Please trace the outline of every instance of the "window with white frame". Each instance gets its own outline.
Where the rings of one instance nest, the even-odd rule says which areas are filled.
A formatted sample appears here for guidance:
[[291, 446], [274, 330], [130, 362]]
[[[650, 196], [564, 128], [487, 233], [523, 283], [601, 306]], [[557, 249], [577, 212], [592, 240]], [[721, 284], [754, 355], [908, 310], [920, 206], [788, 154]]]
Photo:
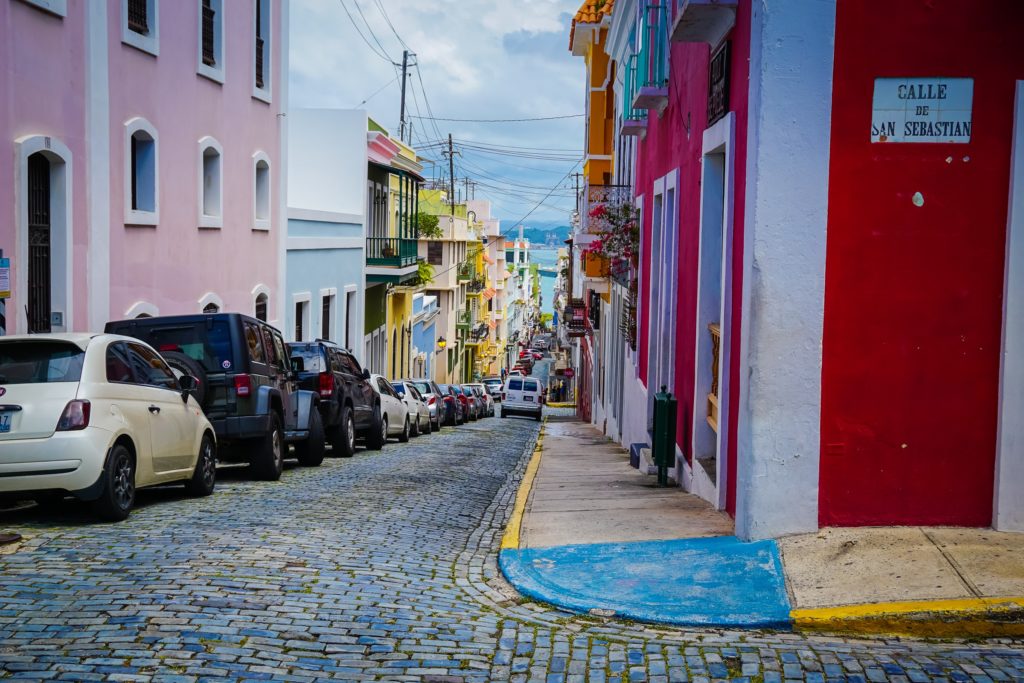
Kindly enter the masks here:
[[224, 24], [223, 17], [224, 5], [223, 0], [198, 0], [199, 51], [197, 73], [219, 83], [224, 83]]
[[294, 341], [309, 341], [312, 337], [311, 331], [312, 327], [310, 317], [310, 306], [311, 296], [309, 292], [293, 295], [294, 309]]
[[222, 147], [216, 140], [210, 137], [204, 137], [199, 144], [200, 184], [198, 192], [199, 198], [199, 214], [198, 221], [199, 227], [208, 228], [219, 228], [223, 226], [222, 203]]
[[253, 96], [263, 100], [269, 102], [271, 94], [271, 23], [270, 0], [253, 0], [255, 9], [254, 28]]
[[266, 155], [261, 152], [254, 155], [255, 162], [254, 169], [254, 216], [256, 229], [269, 229], [271, 216], [271, 189], [270, 166]]
[[158, 183], [158, 140], [155, 128], [145, 119], [136, 118], [126, 122], [126, 135], [125, 176], [126, 180], [125, 197], [125, 223], [135, 225], [156, 225], [159, 218]]
[[336, 296], [335, 291], [331, 290], [327, 292], [322, 292], [321, 299], [321, 339], [332, 340], [332, 327], [335, 317], [335, 308]]
[[155, 56], [159, 56], [159, 21], [158, 0], [121, 0], [121, 17], [122, 39], [124, 43]]

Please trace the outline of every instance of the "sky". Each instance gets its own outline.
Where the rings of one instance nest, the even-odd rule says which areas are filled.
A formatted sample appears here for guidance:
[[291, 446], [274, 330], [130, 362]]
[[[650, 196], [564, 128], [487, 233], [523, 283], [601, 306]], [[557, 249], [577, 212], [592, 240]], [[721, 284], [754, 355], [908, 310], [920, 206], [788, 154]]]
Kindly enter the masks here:
[[[426, 161], [424, 175], [428, 178], [447, 178], [447, 160], [441, 153], [450, 132], [455, 140], [455, 173], [461, 198], [466, 190], [465, 177], [477, 184], [471, 189], [477, 199], [489, 199], [506, 232], [528, 215], [523, 224], [534, 227], [567, 225], [574, 205], [572, 173], [580, 172], [584, 130], [584, 62], [567, 51], [570, 21], [582, 0], [292, 0], [290, 22], [290, 103], [291, 107], [363, 108], [395, 137], [399, 136], [400, 76], [403, 49], [412, 52], [406, 95], [407, 118], [411, 123], [412, 144]], [[573, 117], [529, 122], [467, 122], [436, 119], [519, 119], [540, 117]]]

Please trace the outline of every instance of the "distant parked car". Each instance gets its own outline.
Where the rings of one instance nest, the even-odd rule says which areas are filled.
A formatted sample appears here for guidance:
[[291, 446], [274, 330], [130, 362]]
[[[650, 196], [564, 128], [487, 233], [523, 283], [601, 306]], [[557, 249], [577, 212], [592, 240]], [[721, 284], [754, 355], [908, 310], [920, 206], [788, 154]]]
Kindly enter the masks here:
[[107, 334], [50, 334], [0, 337], [0, 462], [4, 462], [0, 494], [25, 494], [44, 504], [70, 495], [90, 503], [100, 518], [117, 522], [128, 517], [134, 505], [137, 487], [183, 482], [190, 495], [205, 496], [213, 492], [216, 478], [216, 444], [214, 429], [191, 394], [196, 382], [192, 376], [178, 377], [154, 349], [136, 339]]
[[392, 436], [397, 437], [401, 443], [409, 442], [411, 430], [411, 420], [407, 406], [398, 395], [386, 378], [380, 375], [371, 375], [371, 385], [380, 396], [383, 415], [383, 423], [381, 427], [381, 434], [385, 439]]
[[460, 386], [464, 394], [467, 398], [471, 406], [474, 417], [474, 419], [479, 420], [486, 416], [486, 407], [484, 399], [478, 393], [476, 388], [470, 384], [465, 384]]
[[482, 384], [487, 388], [494, 401], [496, 402], [500, 401], [500, 396], [504, 383], [501, 377], [487, 377], [482, 380]]
[[423, 397], [426, 401], [429, 412], [432, 425], [432, 431], [439, 431], [441, 427], [446, 421], [446, 408], [440, 387], [433, 380], [422, 379], [402, 380], [407, 383], [411, 383]]
[[539, 381], [531, 378], [511, 377], [506, 384], [501, 417], [505, 418], [511, 415], [522, 415], [532, 417], [538, 421], [542, 420], [542, 389]]
[[432, 426], [429, 409], [426, 401], [413, 384], [400, 381], [395, 381], [390, 384], [399, 397], [406, 405], [411, 422], [411, 436], [416, 437], [422, 433], [429, 434], [432, 430]]
[[456, 394], [456, 398], [462, 403], [465, 418], [464, 422], [477, 421], [478, 417], [477, 405], [474, 397], [460, 385], [451, 385]]
[[543, 354], [539, 352], [533, 352], [532, 356], [534, 360], [539, 360], [543, 359]]
[[217, 313], [153, 317], [107, 322], [106, 332], [136, 337], [157, 349], [171, 367], [199, 380], [191, 393], [201, 406], [216, 431], [218, 444], [239, 447], [221, 449], [221, 460], [249, 462], [255, 477], [268, 480], [280, 479], [290, 443], [294, 444], [297, 458], [302, 465], [319, 466], [325, 456], [325, 438], [318, 405], [320, 398], [315, 392], [299, 389], [297, 375], [290, 366], [290, 358], [281, 332], [269, 324], [239, 313]]
[[476, 393], [482, 404], [482, 415], [490, 417], [495, 415], [495, 402], [484, 383], [473, 383], [468, 386]]
[[444, 384], [439, 385], [446, 408], [446, 420], [445, 424], [452, 426], [463, 424], [467, 419], [463, 402], [460, 399], [454, 385]]

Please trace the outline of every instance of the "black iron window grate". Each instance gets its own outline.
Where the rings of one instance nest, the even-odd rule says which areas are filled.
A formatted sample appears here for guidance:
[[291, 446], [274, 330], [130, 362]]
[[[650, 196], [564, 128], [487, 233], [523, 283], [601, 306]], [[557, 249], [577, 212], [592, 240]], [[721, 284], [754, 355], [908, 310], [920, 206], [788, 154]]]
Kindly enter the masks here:
[[206, 66], [216, 66], [215, 39], [215, 11], [211, 5], [211, 0], [203, 0], [202, 9], [202, 61]]
[[149, 35], [148, 14], [148, 0], [127, 0], [128, 27], [131, 31], [145, 35]]

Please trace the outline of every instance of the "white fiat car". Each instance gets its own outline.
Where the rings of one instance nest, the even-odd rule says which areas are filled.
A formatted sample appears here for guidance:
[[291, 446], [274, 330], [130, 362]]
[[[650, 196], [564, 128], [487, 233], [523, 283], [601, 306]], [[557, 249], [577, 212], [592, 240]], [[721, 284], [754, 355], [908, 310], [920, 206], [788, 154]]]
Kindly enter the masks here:
[[179, 380], [157, 352], [137, 339], [107, 334], [44, 334], [0, 337], [0, 495], [17, 494], [44, 502], [72, 495], [83, 501], [91, 501], [96, 515], [111, 522], [126, 519], [134, 504], [137, 487], [183, 482], [190, 494], [201, 496], [212, 494], [216, 477], [216, 444], [213, 428], [189, 392], [196, 379], [186, 375]]
[[373, 374], [369, 380], [370, 386], [381, 396], [382, 428], [385, 436], [384, 441], [389, 437], [397, 437], [400, 442], [408, 442], [410, 438], [412, 419], [409, 414], [408, 408], [387, 379], [380, 375]]

